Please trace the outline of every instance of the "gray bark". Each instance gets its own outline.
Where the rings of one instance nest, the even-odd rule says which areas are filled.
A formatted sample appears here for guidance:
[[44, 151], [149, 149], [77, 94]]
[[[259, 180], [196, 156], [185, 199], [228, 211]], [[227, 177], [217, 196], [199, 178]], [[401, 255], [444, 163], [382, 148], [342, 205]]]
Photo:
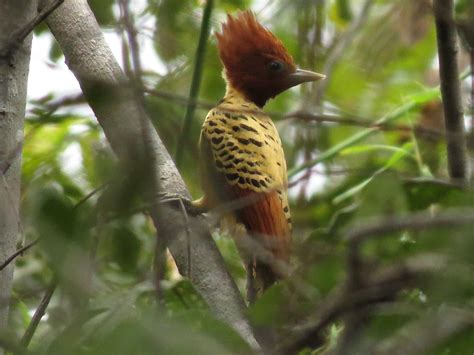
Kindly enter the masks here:
[[[21, 153], [21, 147], [23, 136], [23, 127], [26, 103], [27, 83], [31, 44], [31, 34], [9, 57], [0, 57], [0, 263], [6, 259], [15, 252], [20, 223], [19, 216]], [[12, 35], [16, 33], [29, 21], [36, 15], [37, 2], [30, 0], [1, 0], [0, 5], [0, 52], [4, 51]], [[0, 272], [0, 333], [7, 326], [9, 302], [13, 275], [13, 262]]]
[[245, 304], [234, 282], [225, 268], [224, 262], [203, 220], [189, 216], [191, 252], [191, 266], [188, 270], [188, 242], [184, 220], [181, 212], [161, 205], [159, 196], [156, 190], [158, 186], [168, 194], [181, 196], [186, 199], [190, 198], [188, 190], [167, 151], [139, 102], [127, 83], [125, 77], [104, 38], [94, 16], [85, 0], [66, 0], [46, 21], [62, 49], [69, 67], [76, 77], [112, 148], [123, 163], [134, 162], [149, 158], [148, 166], [152, 174], [153, 198], [155, 205], [151, 212], [152, 218], [161, 238], [164, 238], [182, 274], [188, 276], [196, 289], [206, 301], [215, 315], [229, 324], [253, 347], [258, 347], [244, 314]]

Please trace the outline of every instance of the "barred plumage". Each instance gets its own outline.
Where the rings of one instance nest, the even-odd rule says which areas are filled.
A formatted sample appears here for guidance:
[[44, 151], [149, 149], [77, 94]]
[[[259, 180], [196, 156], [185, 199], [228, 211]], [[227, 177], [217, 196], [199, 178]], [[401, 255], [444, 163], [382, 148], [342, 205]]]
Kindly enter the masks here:
[[200, 141], [201, 171], [204, 196], [200, 201], [200, 207], [215, 208], [233, 201], [235, 207], [232, 211], [238, 222], [242, 223], [256, 245], [247, 245], [241, 237], [235, 235], [237, 245], [246, 263], [249, 281], [248, 297], [251, 302], [278, 279], [287, 276], [291, 245], [291, 219], [287, 193], [287, 168], [281, 141], [277, 130], [270, 117], [261, 109], [268, 99], [295, 85], [324, 78], [321, 74], [296, 69], [291, 57], [282, 44], [271, 32], [259, 24], [251, 12], [242, 12], [235, 19], [229, 16], [221, 34], [217, 34], [220, 57], [224, 65], [227, 90], [224, 99], [208, 113], [202, 128]]

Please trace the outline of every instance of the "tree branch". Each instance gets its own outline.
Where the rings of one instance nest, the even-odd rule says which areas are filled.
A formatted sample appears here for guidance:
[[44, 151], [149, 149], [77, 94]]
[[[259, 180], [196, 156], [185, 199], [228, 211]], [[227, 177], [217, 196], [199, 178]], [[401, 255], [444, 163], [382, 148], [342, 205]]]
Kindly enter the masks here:
[[434, 0], [433, 5], [437, 36], [440, 78], [446, 130], [450, 135], [446, 137], [447, 141], [447, 146], [448, 168], [451, 179], [466, 183], [468, 179], [467, 151], [466, 149], [465, 132], [459, 75], [457, 64], [457, 54], [459, 49], [457, 41], [456, 31], [454, 19], [454, 4], [453, 0]]
[[345, 239], [352, 244], [359, 243], [368, 238], [381, 235], [404, 230], [409, 230], [416, 231], [437, 228], [444, 228], [465, 225], [474, 223], [474, 209], [465, 208], [463, 209], [451, 209], [433, 216], [432, 214], [424, 212], [420, 212], [405, 216], [395, 217], [383, 220], [378, 219], [373, 221], [365, 221], [362, 227], [354, 229], [346, 235]]
[[11, 36], [8, 42], [0, 51], [0, 58], [8, 58], [14, 51], [20, 47], [27, 36], [33, 31], [35, 27], [48, 17], [52, 12], [62, 4], [64, 0], [54, 0], [46, 6], [31, 20], [23, 27], [17, 32]]
[[[150, 149], [156, 163], [147, 167], [155, 182], [153, 186], [173, 196], [189, 199], [190, 195], [170, 156], [145, 113], [104, 39], [99, 26], [85, 0], [65, 0], [64, 4], [48, 18], [48, 24], [62, 49], [69, 67], [78, 80], [86, 98], [97, 117], [111, 146], [121, 161], [126, 163], [140, 161], [146, 156], [146, 148]], [[166, 205], [160, 204], [160, 192], [155, 190], [152, 194], [155, 205], [150, 211], [155, 226], [159, 229], [160, 237], [165, 239], [181, 273], [189, 277], [195, 288], [207, 302], [214, 315], [230, 324], [255, 349], [257, 344], [244, 314], [245, 304], [234, 282], [225, 268], [224, 262], [202, 218], [190, 217], [189, 225], [192, 231], [193, 246], [191, 253], [193, 264], [191, 275], [187, 275], [188, 257], [186, 226], [181, 217], [181, 212]], [[146, 138], [148, 142], [143, 142], [143, 130], [147, 131]]]
[[53, 294], [57, 286], [56, 281], [53, 281], [47, 289], [30, 322], [21, 340], [21, 345], [25, 348], [27, 348], [41, 320], [44, 315], [49, 304]]
[[133, 77], [128, 78], [134, 81], [138, 91], [139, 89], [142, 96], [143, 84], [141, 76], [143, 72], [140, 57], [140, 53], [138, 41], [137, 36], [138, 33], [136, 29], [131, 15], [129, 10], [130, 0], [119, 0], [119, 4], [121, 12], [122, 22], [123, 22], [128, 39], [133, 67]]
[[13, 261], [17, 257], [22, 254], [35, 245], [39, 242], [39, 239], [37, 239], [19, 249], [9, 257], [1, 264], [0, 265], [0, 271], [1, 271]]

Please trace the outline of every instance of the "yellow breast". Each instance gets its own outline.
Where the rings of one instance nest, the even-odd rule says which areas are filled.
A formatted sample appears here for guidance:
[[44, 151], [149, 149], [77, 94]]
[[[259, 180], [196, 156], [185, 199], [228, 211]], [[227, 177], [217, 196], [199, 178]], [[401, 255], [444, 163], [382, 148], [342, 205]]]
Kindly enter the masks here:
[[253, 103], [248, 101], [237, 92], [229, 92], [221, 103], [209, 112], [203, 125], [201, 137], [201, 147], [204, 139], [209, 149], [215, 169], [223, 175], [228, 184], [256, 192], [278, 191], [277, 192], [285, 208], [285, 215], [289, 220], [289, 210], [287, 198], [287, 172], [286, 163], [280, 138], [272, 119]]

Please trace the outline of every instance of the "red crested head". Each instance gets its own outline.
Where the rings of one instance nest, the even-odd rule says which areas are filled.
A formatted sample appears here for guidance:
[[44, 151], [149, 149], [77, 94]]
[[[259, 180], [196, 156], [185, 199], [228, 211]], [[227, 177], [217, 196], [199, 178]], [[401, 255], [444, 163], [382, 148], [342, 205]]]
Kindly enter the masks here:
[[218, 45], [219, 54], [225, 69], [226, 78], [231, 86], [242, 93], [248, 99], [262, 107], [268, 99], [272, 98], [291, 87], [304, 82], [322, 79], [325, 75], [297, 69], [292, 58], [280, 40], [271, 32], [259, 23], [251, 11], [240, 12], [236, 17], [228, 15], [227, 22], [222, 25], [222, 32], [216, 34]]

